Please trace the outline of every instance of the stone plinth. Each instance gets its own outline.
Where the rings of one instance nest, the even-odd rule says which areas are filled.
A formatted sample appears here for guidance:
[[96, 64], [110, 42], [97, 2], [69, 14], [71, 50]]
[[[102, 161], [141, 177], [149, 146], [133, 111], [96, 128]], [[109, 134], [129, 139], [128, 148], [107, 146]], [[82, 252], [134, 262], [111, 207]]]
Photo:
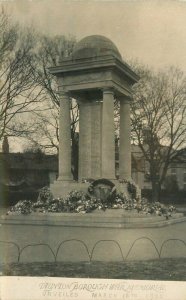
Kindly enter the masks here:
[[114, 93], [112, 89], [104, 89], [103, 92], [103, 97], [102, 118], [102, 130], [101, 134], [102, 138], [101, 151], [102, 149], [101, 166], [101, 172], [102, 178], [106, 178], [111, 180], [115, 179], [115, 138], [114, 117]]
[[83, 179], [92, 178], [96, 179], [101, 178], [101, 126], [102, 128], [101, 121], [101, 117], [102, 107], [100, 101], [92, 101], [85, 99], [80, 101], [79, 102], [79, 133], [80, 131], [79, 140], [79, 171], [78, 178], [80, 182]]
[[92, 102], [92, 106], [91, 125], [91, 178], [97, 179], [101, 178], [101, 131], [101, 123], [102, 103], [99, 102], [101, 101], [94, 101], [96, 102]]
[[81, 133], [79, 136], [79, 170], [78, 179], [81, 180], [84, 178], [91, 178], [91, 103], [92, 102], [84, 100], [86, 101], [81, 101], [79, 105], [79, 130]]
[[[57, 181], [50, 185], [50, 189], [54, 197], [66, 197], [69, 193], [69, 192], [74, 190], [78, 191], [82, 191], [85, 193], [89, 192], [88, 191], [88, 186], [89, 188], [90, 184], [89, 182], [82, 182], [57, 180]], [[121, 193], [127, 197], [131, 198], [130, 197], [129, 192], [128, 194], [127, 184], [121, 183], [119, 181], [115, 179], [116, 180], [111, 180], [111, 181], [115, 186], [118, 193]], [[139, 192], [138, 190], [138, 194], [140, 194]]]
[[78, 191], [82, 191], [86, 193], [89, 185], [91, 184], [87, 183], [82, 183], [74, 181], [63, 181], [57, 180], [52, 184], [50, 185], [50, 189], [55, 198], [60, 197], [66, 197], [69, 193], [69, 192], [74, 190]]

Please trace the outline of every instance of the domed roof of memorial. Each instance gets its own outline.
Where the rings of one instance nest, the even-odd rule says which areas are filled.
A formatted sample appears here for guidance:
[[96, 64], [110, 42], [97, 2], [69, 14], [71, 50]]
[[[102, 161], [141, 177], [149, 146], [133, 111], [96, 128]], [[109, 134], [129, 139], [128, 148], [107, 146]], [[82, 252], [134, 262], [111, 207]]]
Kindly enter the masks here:
[[93, 35], [86, 37], [81, 40], [75, 45], [73, 53], [73, 58], [78, 59], [91, 57], [100, 56], [104, 55], [111, 54], [121, 59], [121, 55], [118, 50], [114, 43], [109, 39], [103, 36], [99, 35]]

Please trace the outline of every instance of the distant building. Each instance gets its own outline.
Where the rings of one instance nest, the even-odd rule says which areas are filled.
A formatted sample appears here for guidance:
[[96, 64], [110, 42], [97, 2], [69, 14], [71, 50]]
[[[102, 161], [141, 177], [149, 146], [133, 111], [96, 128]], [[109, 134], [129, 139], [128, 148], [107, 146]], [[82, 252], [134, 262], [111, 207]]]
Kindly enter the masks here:
[[185, 190], [186, 192], [186, 148], [184, 148], [176, 153], [173, 160], [170, 165], [167, 174], [167, 176], [171, 176], [175, 178], [176, 179], [178, 184], [179, 190]]
[[[58, 175], [58, 160], [57, 155], [46, 155], [42, 153], [0, 153], [0, 190], [2, 186], [7, 189], [12, 191], [19, 190], [39, 189], [44, 186], [49, 185], [55, 181]], [[131, 145], [132, 154], [132, 177], [134, 181], [138, 184], [141, 189], [151, 189], [151, 184], [149, 176], [149, 165], [145, 160], [142, 152], [139, 146], [135, 145]], [[167, 176], [172, 176], [176, 179], [178, 184], [179, 190], [186, 190], [186, 148], [181, 151], [178, 151], [168, 169]], [[119, 161], [118, 152], [116, 146], [116, 177], [119, 169]]]
[[56, 179], [58, 170], [58, 164], [56, 155], [47, 155], [40, 153], [0, 153], [0, 185], [10, 190], [28, 189], [32, 187], [33, 188], [38, 189], [51, 183]]
[[[149, 170], [149, 165], [147, 161], [145, 159], [141, 150], [139, 146], [135, 145], [131, 145], [132, 149], [132, 177], [137, 184], [138, 184], [141, 189], [151, 189], [151, 183], [149, 175], [150, 175]], [[170, 165], [169, 166], [166, 177], [170, 176], [175, 179], [176, 179], [178, 186], [179, 190], [186, 190], [186, 148], [183, 149], [179, 151], [177, 151]], [[164, 186], [161, 187], [164, 189]]]
[[8, 138], [6, 135], [3, 140], [2, 147], [2, 152], [5, 153], [9, 153], [9, 145]]

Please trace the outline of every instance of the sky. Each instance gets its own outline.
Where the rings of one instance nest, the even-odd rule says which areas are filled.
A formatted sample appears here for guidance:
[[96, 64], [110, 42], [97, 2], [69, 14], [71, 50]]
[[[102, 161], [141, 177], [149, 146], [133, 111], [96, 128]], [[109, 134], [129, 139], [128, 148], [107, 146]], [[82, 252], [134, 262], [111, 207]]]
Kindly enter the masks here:
[[[12, 16], [12, 18], [26, 26], [31, 24], [37, 28], [37, 30], [50, 35], [70, 35], [74, 36], [79, 40], [86, 36], [96, 34], [103, 35], [111, 39], [115, 43], [125, 61], [136, 60], [155, 69], [161, 69], [171, 65], [179, 66], [186, 73], [186, 0], [173, 0], [169, 1], [165, 0], [158, 1], [154, 0], [148, 0], [144, 1], [140, 0], [90, 0], [15, 0], [1, 1], [0, 2], [5, 6]], [[16, 148], [19, 152], [22, 146], [20, 142], [20, 148]]]
[[100, 1], [92, 0], [17, 0], [3, 2], [15, 19], [28, 26], [31, 23], [44, 33], [52, 35], [74, 35], [78, 40], [86, 36], [94, 34], [99, 34], [104, 35], [112, 40], [118, 48], [124, 59], [136, 59], [155, 68], [161, 68], [170, 65], [176, 65], [186, 70], [186, 1], [173, 0], [169, 1], [165, 0], [158, 1], [154, 0], [148, 0], [144, 1], [140, 0], [119, 0]]

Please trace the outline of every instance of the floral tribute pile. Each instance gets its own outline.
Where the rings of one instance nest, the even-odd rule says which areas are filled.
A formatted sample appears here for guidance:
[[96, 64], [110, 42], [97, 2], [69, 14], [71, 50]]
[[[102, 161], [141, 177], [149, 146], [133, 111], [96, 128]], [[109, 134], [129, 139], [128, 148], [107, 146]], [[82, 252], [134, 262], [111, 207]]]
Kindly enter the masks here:
[[[29, 214], [33, 212], [48, 213], [46, 212], [58, 213], [62, 212], [79, 213], [89, 213], [96, 209], [105, 211], [107, 208], [114, 209], [122, 209], [130, 211], [135, 211], [139, 213], [150, 214], [160, 216], [164, 216], [168, 219], [175, 211], [175, 207], [171, 205], [172, 206], [166, 206], [160, 203], [161, 202], [150, 203], [144, 198], [140, 199], [139, 197], [135, 198], [128, 198], [122, 194], [116, 194], [116, 192], [111, 192], [110, 197], [105, 201], [98, 199], [94, 196], [93, 189], [89, 189], [90, 191], [86, 193], [79, 191], [71, 191], [66, 198], [58, 198], [54, 199], [53, 196], [48, 187], [43, 187], [40, 191], [37, 201], [33, 202], [29, 200], [24, 200], [20, 201], [7, 212], [7, 214], [12, 214], [16, 213], [25, 214]], [[135, 195], [134, 186], [133, 188], [130, 183], [130, 188], [133, 192], [132, 191], [133, 196]]]

